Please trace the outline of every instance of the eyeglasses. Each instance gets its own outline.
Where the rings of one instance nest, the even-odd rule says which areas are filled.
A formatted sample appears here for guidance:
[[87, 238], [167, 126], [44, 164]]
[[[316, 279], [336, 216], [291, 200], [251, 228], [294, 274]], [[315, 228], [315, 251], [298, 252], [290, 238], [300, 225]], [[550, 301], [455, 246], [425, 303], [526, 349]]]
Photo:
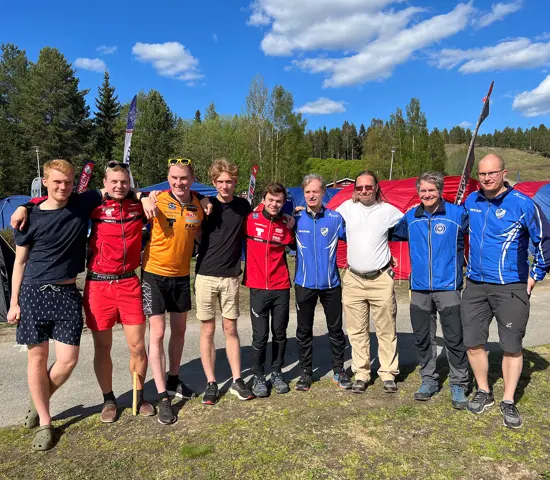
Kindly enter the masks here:
[[106, 169], [111, 169], [116, 167], [120, 167], [126, 170], [129, 170], [129, 166], [128, 164], [115, 161], [111, 161], [107, 163]]
[[477, 177], [478, 175], [478, 178], [482, 179], [487, 177], [493, 179], [497, 178], [500, 173], [504, 171], [503, 168], [502, 170], [487, 172], [478, 172]]
[[362, 186], [357, 186], [355, 187], [355, 191], [360, 192], [364, 191], [362, 190], [368, 191], [366, 192], [373, 191], [375, 188], [375, 186], [371, 185], [364, 185]]
[[169, 158], [168, 161], [168, 166], [177, 165], [179, 164], [185, 166], [193, 164], [191, 159], [183, 158]]

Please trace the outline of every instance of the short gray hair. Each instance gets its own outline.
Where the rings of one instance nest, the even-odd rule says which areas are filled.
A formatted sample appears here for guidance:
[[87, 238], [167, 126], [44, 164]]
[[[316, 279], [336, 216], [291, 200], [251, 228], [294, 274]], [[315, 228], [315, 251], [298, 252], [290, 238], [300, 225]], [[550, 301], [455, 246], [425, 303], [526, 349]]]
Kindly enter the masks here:
[[419, 189], [422, 181], [434, 184], [439, 192], [442, 193], [444, 186], [444, 177], [442, 173], [433, 171], [429, 171], [421, 174], [418, 178], [416, 184], [417, 192]]
[[318, 180], [321, 184], [322, 189], [325, 193], [326, 191], [326, 184], [322, 176], [318, 174], [316, 174], [310, 173], [312, 174], [308, 174], [303, 177], [302, 185], [302, 189], [305, 189], [310, 182], [314, 180]]

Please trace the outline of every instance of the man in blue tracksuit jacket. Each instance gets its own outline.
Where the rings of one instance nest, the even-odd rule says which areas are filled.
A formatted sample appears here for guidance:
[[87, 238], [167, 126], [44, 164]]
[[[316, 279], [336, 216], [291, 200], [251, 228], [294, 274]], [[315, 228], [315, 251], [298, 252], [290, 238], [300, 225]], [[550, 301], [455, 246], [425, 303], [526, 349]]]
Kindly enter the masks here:
[[297, 310], [297, 328], [296, 335], [298, 346], [299, 362], [302, 373], [295, 387], [300, 391], [308, 391], [312, 384], [312, 345], [315, 308], [319, 298], [324, 309], [331, 346], [334, 377], [334, 382], [344, 389], [351, 389], [352, 383], [344, 370], [345, 338], [342, 325], [342, 293], [339, 273], [336, 262], [336, 254], [338, 239], [345, 240], [345, 223], [340, 214], [323, 206], [322, 202], [326, 189], [323, 179], [318, 175], [311, 174], [305, 176], [302, 185], [307, 208], [296, 213], [294, 226], [297, 248], [295, 284], [295, 291]]
[[442, 174], [437, 172], [425, 172], [417, 179], [417, 190], [421, 204], [416, 208], [410, 209], [394, 228], [392, 234], [392, 240], [408, 240], [411, 264], [410, 286], [411, 290], [410, 314], [420, 366], [421, 385], [414, 398], [421, 401], [428, 400], [439, 391], [439, 376], [436, 370], [437, 348], [435, 338], [437, 326], [435, 317], [439, 313], [450, 371], [450, 382], [453, 408], [464, 409], [467, 405], [466, 393], [469, 381], [468, 362], [464, 345], [460, 312], [461, 292], [463, 281], [464, 247], [464, 236], [468, 227], [468, 218], [464, 207], [445, 202], [442, 197], [444, 178]]
[[[469, 218], [470, 249], [467, 271], [467, 282], [462, 298], [462, 314], [464, 341], [479, 390], [468, 404], [468, 410], [479, 415], [488, 407], [494, 405], [494, 398], [488, 383], [488, 360], [485, 348], [491, 320], [495, 317], [498, 325], [499, 343], [504, 353], [502, 368], [504, 384], [504, 396], [500, 406], [505, 426], [513, 428], [521, 428], [522, 420], [514, 402], [514, 394], [523, 367], [522, 346], [529, 315], [529, 297], [536, 282], [543, 279], [550, 264], [550, 227], [547, 220], [533, 201], [504, 182], [506, 171], [503, 159], [496, 154], [489, 154], [480, 161], [478, 171], [481, 189], [469, 195], [465, 203]], [[530, 238], [535, 248], [535, 253], [531, 270], [528, 259], [528, 247]]]

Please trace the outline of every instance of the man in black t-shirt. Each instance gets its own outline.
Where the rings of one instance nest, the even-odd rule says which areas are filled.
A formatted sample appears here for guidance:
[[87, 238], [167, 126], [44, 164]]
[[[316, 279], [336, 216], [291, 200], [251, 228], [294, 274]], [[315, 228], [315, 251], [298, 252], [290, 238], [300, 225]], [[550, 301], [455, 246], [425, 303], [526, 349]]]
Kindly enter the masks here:
[[238, 167], [224, 160], [217, 160], [210, 168], [210, 177], [219, 195], [210, 199], [213, 206], [212, 212], [203, 224], [203, 231], [196, 268], [195, 288], [196, 292], [197, 317], [201, 322], [200, 345], [201, 359], [207, 379], [207, 385], [202, 402], [206, 405], [216, 405], [219, 395], [214, 371], [215, 359], [214, 334], [215, 328], [216, 304], [220, 305], [224, 332], [226, 340], [226, 352], [233, 376], [233, 382], [229, 391], [241, 400], [250, 400], [254, 396], [241, 377], [240, 341], [237, 329], [237, 321], [239, 314], [239, 276], [241, 271], [242, 244], [244, 225], [251, 208], [246, 200], [234, 196], [238, 173]]
[[[76, 276], [85, 268], [86, 237], [90, 211], [101, 203], [100, 191], [91, 191], [81, 195], [72, 195], [74, 179], [74, 170], [71, 164], [64, 160], [53, 160], [44, 165], [44, 183], [48, 191], [48, 199], [33, 209], [23, 231], [15, 231], [16, 257], [13, 271], [11, 303], [7, 321], [17, 324], [17, 343], [28, 345], [28, 382], [32, 400], [24, 425], [31, 429], [39, 425], [31, 447], [36, 450], [47, 450], [53, 447], [54, 435], [49, 408], [50, 397], [69, 377], [77, 363], [83, 323], [82, 312], [82, 298], [76, 287]], [[56, 362], [48, 369], [49, 339], [55, 340]]]

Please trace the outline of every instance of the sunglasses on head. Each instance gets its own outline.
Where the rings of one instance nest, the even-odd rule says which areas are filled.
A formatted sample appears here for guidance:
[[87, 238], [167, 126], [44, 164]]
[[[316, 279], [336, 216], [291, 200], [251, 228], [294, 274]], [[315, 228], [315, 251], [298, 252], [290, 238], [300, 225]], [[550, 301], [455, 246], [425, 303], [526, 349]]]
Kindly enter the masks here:
[[364, 185], [362, 186], [356, 186], [355, 189], [358, 192], [362, 192], [363, 190], [368, 191], [373, 191], [375, 187], [376, 186], [368, 185]]
[[126, 170], [129, 170], [129, 166], [128, 164], [115, 161], [109, 161], [107, 165], [106, 169], [111, 169], [116, 167], [120, 167]]
[[193, 164], [191, 159], [183, 158], [169, 158], [168, 161], [168, 166], [177, 165], [179, 164], [185, 166]]

